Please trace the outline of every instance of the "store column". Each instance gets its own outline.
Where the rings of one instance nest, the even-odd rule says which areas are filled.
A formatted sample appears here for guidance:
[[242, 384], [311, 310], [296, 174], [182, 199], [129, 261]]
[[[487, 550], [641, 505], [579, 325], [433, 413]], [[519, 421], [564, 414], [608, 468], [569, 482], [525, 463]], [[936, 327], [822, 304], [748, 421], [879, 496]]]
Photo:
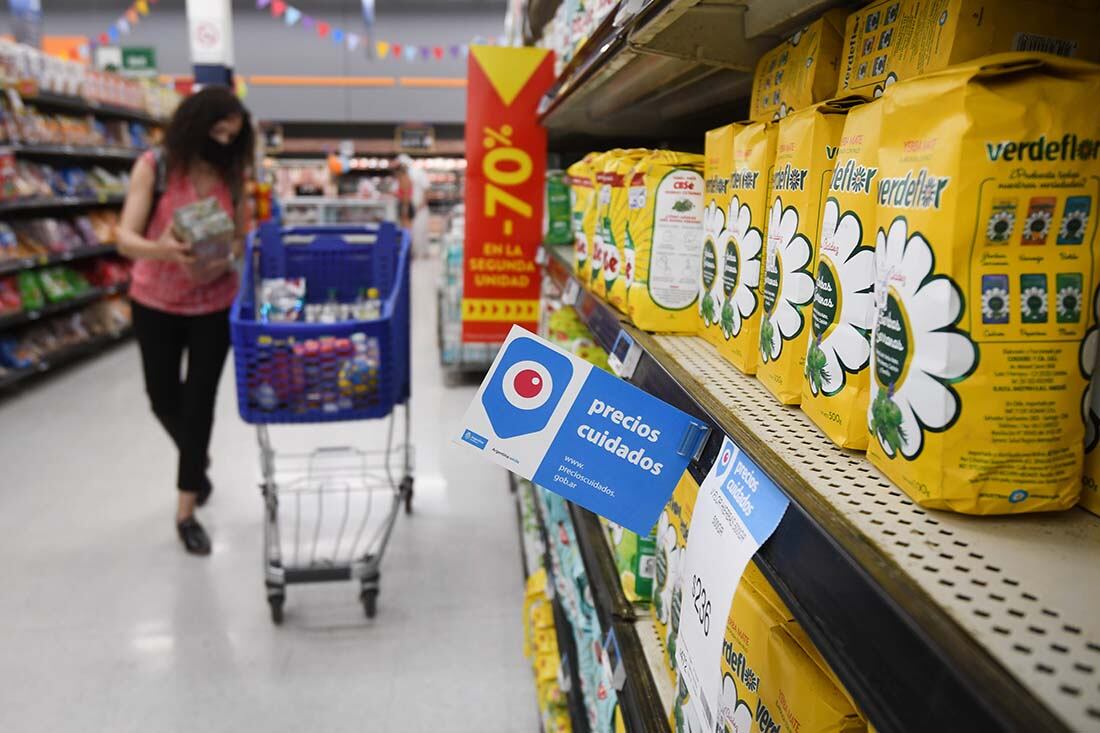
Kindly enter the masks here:
[[195, 85], [221, 84], [233, 86], [233, 41], [231, 0], [186, 0], [189, 40]]

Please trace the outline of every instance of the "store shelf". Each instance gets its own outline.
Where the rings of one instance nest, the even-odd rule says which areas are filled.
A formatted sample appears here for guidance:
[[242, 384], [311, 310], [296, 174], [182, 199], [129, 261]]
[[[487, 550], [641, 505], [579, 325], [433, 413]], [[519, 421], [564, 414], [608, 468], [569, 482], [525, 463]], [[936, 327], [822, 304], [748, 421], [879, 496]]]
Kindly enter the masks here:
[[[563, 662], [561, 677], [569, 711], [571, 733], [589, 733], [590, 728], [579, 680], [577, 663], [578, 655], [572, 626], [565, 613], [556, 590], [556, 585], [554, 581], [556, 565], [552, 556], [553, 550], [549, 539], [546, 521], [538, 498], [534, 497], [533, 506], [538, 525], [544, 552], [541, 562], [547, 573], [547, 587], [552, 607], [559, 652]], [[510, 473], [511, 480], [515, 481], [514, 475]], [[533, 485], [531, 490], [538, 491]]]
[[624, 723], [629, 733], [668, 733], [668, 713], [671, 708], [666, 708], [656, 681], [656, 673], [664, 674], [647, 656], [635, 622], [639, 618], [636, 610], [623, 593], [618, 571], [604, 530], [596, 514], [570, 503], [570, 510], [580, 552], [584, 562], [595, 607], [603, 630], [613, 629], [618, 642], [625, 675], [624, 686], [618, 693]]
[[32, 144], [16, 144], [9, 146], [12, 151], [21, 156], [55, 159], [91, 160], [114, 161], [133, 161], [142, 154], [142, 150], [127, 148], [103, 146], [87, 146]]
[[24, 384], [33, 379], [77, 361], [102, 352], [128, 338], [132, 335], [132, 328], [128, 327], [118, 333], [101, 336], [61, 349], [35, 365], [24, 369], [10, 371], [0, 375], [0, 390], [7, 390]]
[[164, 121], [141, 110], [89, 101], [81, 97], [57, 94], [49, 92], [40, 91], [33, 93], [21, 93], [21, 98], [25, 104], [32, 105], [44, 110], [50, 110], [80, 114], [90, 114], [101, 117], [130, 120], [153, 125], [162, 125]]
[[8, 259], [0, 259], [0, 276], [6, 275], [17, 272], [57, 264], [61, 264], [106, 255], [115, 254], [117, 250], [114, 244], [103, 244], [56, 253], [52, 253], [31, 257]]
[[701, 145], [703, 131], [719, 124], [744, 117], [756, 63], [759, 57], [802, 23], [829, 8], [843, 3], [836, 0], [750, 0], [736, 5], [716, 0], [650, 0], [633, 16], [616, 28], [612, 13], [571, 60], [540, 106], [540, 119], [550, 133], [553, 147], [588, 144], [595, 138], [613, 137], [619, 143], [665, 140], [694, 140]]
[[47, 305], [40, 309], [34, 310], [26, 310], [0, 317], [0, 331], [31, 323], [55, 315], [71, 311], [111, 295], [125, 292], [128, 287], [128, 283], [124, 283], [104, 288], [92, 288], [79, 296], [57, 303]]
[[0, 216], [7, 215], [42, 213], [58, 211], [65, 211], [102, 206], [120, 206], [125, 200], [125, 195], [103, 195], [89, 197], [57, 196], [14, 199], [0, 202]]
[[[860, 455], [835, 448], [798, 409], [780, 406], [754, 378], [741, 375], [700, 338], [649, 335], [621, 322], [612, 310], [582, 288], [576, 307], [600, 344], [609, 350], [621, 329], [637, 342], [642, 352], [631, 382], [652, 394], [708, 422], [715, 430], [700, 460], [690, 468], [700, 480], [716, 454], [723, 432], [740, 445], [793, 501], [778, 528], [756, 557], [759, 565], [875, 727], [881, 731], [942, 730], [1100, 730], [1100, 563], [1100, 519], [1081, 510], [1021, 517], [969, 517], [920, 509]], [[547, 270], [560, 287], [572, 278], [571, 248], [551, 248]]]

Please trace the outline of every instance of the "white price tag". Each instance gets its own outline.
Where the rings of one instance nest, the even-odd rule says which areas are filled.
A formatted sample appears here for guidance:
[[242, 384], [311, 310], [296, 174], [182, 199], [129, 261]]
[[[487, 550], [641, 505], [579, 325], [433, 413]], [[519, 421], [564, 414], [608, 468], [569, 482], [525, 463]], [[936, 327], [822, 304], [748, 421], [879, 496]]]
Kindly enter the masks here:
[[561, 298], [562, 304], [566, 306], [574, 306], [577, 302], [580, 292], [580, 287], [578, 283], [575, 279], [571, 278], [565, 283]]
[[760, 546], [777, 527], [789, 503], [788, 499], [762, 471], [727, 437], [715, 462], [700, 488], [693, 512], [688, 542], [680, 576], [682, 603], [677, 639], [677, 668], [689, 694], [689, 704], [705, 730], [726, 730], [725, 725], [735, 726], [731, 711], [718, 707], [721, 690], [721, 653], [732, 599], [747, 564]]
[[544, 266], [548, 261], [548, 257], [547, 252], [545, 246], [540, 245], [536, 251], [535, 256], [535, 261], [536, 265], [540, 266]]
[[633, 375], [641, 356], [641, 349], [633, 339], [624, 330], [620, 331], [608, 356], [609, 368], [619, 377], [629, 380]]

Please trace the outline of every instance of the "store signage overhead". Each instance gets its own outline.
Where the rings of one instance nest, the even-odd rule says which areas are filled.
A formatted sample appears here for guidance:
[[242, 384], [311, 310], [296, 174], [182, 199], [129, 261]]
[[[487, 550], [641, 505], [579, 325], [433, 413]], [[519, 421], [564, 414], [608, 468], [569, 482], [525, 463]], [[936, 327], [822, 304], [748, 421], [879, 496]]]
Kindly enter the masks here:
[[508, 47], [471, 46], [468, 67], [466, 150], [467, 160], [464, 277], [462, 312], [462, 341], [468, 343], [500, 343], [515, 323], [534, 329], [537, 323], [540, 279], [534, 256], [541, 242], [547, 142], [545, 130], [536, 121], [537, 104], [553, 80], [553, 55], [544, 49]]
[[464, 418], [457, 441], [480, 452], [487, 459], [637, 533], [648, 535], [684, 471], [709, 434], [708, 425], [523, 329], [514, 325]]
[[[676, 658], [679, 675], [688, 692], [689, 712], [701, 725], [700, 730], [748, 730], [754, 714], [737, 696], [732, 702], [723, 698], [722, 657], [728, 617], [734, 594], [747, 564], [762, 544], [775, 531], [790, 501], [757, 465], [726, 436], [719, 454], [700, 487], [692, 515], [691, 528], [680, 578], [683, 598], [677, 635]], [[751, 674], [747, 673], [735, 684], [752, 684]]]
[[425, 152], [435, 150], [435, 134], [434, 127], [430, 125], [398, 125], [395, 130], [396, 146], [399, 151]]

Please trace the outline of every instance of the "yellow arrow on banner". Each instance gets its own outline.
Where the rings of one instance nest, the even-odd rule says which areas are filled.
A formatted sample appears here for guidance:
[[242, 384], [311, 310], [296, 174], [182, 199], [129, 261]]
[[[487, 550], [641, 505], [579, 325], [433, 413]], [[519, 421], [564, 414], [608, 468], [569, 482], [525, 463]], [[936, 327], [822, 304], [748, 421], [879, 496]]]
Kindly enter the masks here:
[[506, 107], [510, 106], [549, 52], [545, 49], [530, 47], [526, 48], [483, 46], [471, 46], [470, 51]]
[[390, 45], [387, 41], [377, 41], [376, 44], [376, 51], [378, 59], [385, 59], [387, 56], [389, 51]]
[[486, 299], [471, 298], [462, 300], [462, 321], [503, 322], [527, 323], [537, 321], [539, 303], [538, 299], [530, 300]]

